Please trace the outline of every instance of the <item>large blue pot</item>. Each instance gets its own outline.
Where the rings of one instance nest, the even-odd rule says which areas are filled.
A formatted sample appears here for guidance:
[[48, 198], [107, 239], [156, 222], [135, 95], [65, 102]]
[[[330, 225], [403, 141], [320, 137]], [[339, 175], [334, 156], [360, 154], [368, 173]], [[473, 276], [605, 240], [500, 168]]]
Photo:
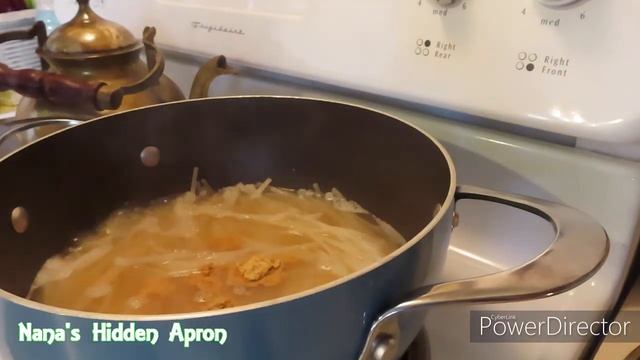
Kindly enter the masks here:
[[[6, 340], [6, 356], [17, 360], [110, 359], [171, 359], [194, 360], [237, 359], [358, 359], [392, 359], [400, 355], [419, 328], [422, 320], [418, 310], [432, 304], [459, 301], [486, 301], [546, 296], [576, 285], [598, 268], [607, 252], [606, 234], [586, 216], [558, 205], [479, 191], [458, 191], [458, 196], [496, 201], [528, 210], [550, 219], [558, 229], [566, 226], [553, 248], [531, 264], [527, 271], [550, 270], [564, 271], [556, 280], [538, 281], [524, 289], [513, 281], [513, 272], [503, 279], [439, 285], [415, 292], [409, 301], [404, 301], [422, 283], [425, 276], [435, 274], [443, 264], [452, 225], [456, 186], [454, 167], [448, 154], [433, 138], [413, 126], [385, 114], [346, 104], [308, 99], [280, 97], [240, 97], [186, 101], [145, 108], [100, 118], [46, 137], [10, 155], [0, 162], [0, 212], [16, 216], [0, 222], [0, 309], [2, 338]], [[127, 202], [140, 203], [186, 190], [193, 166], [199, 166], [201, 174], [215, 187], [242, 182], [258, 182], [270, 176], [279, 187], [308, 187], [315, 182], [326, 188], [335, 187], [386, 221], [409, 239], [405, 245], [373, 266], [319, 288], [275, 300], [220, 311], [158, 316], [121, 316], [79, 312], [41, 305], [24, 298], [36, 273], [46, 259], [68, 246], [75, 234], [91, 228], [112, 211]], [[157, 329], [158, 342], [93, 342], [93, 327], [105, 325]], [[578, 235], [578, 226], [595, 233], [582, 242], [593, 243], [583, 262], [573, 269], [556, 268], [557, 256], [566, 256]], [[42, 343], [36, 328], [63, 329], [64, 342]], [[161, 150], [158, 166], [145, 166], [140, 159], [141, 150], [151, 145]], [[178, 334], [201, 327], [200, 339], [186, 346]]]

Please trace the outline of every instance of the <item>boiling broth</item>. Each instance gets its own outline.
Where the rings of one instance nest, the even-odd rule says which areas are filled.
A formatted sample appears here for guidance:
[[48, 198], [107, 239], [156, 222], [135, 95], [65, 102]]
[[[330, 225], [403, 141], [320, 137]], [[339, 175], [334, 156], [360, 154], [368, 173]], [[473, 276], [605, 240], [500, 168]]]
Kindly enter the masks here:
[[376, 262], [403, 244], [405, 240], [392, 227], [370, 214], [357, 204], [344, 198], [336, 188], [324, 194], [315, 184], [313, 190], [289, 190], [272, 186], [269, 179], [261, 184], [239, 184], [214, 191], [203, 182], [194, 182], [190, 192], [143, 207], [125, 208], [112, 213], [95, 231], [80, 237], [70, 249], [49, 259], [36, 276], [29, 297], [45, 304], [85, 311], [122, 314], [159, 314], [203, 311], [243, 305], [293, 294], [335, 280]]

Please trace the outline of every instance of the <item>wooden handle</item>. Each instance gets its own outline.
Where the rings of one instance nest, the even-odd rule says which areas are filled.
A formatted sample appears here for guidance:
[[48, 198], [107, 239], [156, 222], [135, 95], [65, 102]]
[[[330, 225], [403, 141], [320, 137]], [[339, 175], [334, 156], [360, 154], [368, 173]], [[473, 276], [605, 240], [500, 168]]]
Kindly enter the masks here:
[[101, 83], [91, 83], [83, 81], [70, 79], [61, 75], [40, 71], [28, 69], [22, 70], [14, 70], [5, 65], [0, 63], [0, 91], [7, 90], [14, 90], [22, 95], [35, 98], [44, 99], [54, 104], [66, 106], [88, 105], [96, 109], [96, 98], [98, 89], [105, 84]]

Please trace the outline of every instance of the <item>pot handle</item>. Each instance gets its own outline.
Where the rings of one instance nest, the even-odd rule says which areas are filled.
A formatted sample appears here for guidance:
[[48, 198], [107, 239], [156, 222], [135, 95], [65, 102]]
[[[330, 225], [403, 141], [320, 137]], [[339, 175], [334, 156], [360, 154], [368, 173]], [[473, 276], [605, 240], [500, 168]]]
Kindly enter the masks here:
[[209, 89], [211, 84], [217, 76], [228, 74], [237, 74], [237, 71], [233, 68], [228, 66], [225, 56], [221, 55], [213, 58], [206, 63], [200, 68], [193, 81], [189, 97], [191, 99], [204, 98], [209, 97]]
[[11, 128], [3, 133], [0, 134], [0, 146], [5, 142], [12, 136], [30, 129], [50, 125], [65, 125], [66, 127], [78, 125], [83, 122], [80, 120], [70, 119], [48, 118], [36, 118], [34, 119], [20, 120], [10, 123], [13, 124], [19, 124]]
[[575, 209], [548, 201], [517, 195], [512, 195], [470, 186], [459, 186], [454, 200], [471, 199], [488, 201], [506, 205], [530, 212], [543, 218], [553, 224], [556, 234], [555, 239], [545, 251], [532, 260], [518, 267], [493, 274], [469, 279], [437, 284], [418, 289], [412, 297], [382, 314], [373, 324], [368, 335], [360, 360], [384, 360], [399, 359], [415, 336], [415, 318], [424, 318], [424, 312], [432, 305], [463, 303], [493, 303], [529, 300], [551, 296], [567, 291], [581, 284], [597, 271], [606, 259], [609, 249], [609, 239], [604, 229], [589, 216]]

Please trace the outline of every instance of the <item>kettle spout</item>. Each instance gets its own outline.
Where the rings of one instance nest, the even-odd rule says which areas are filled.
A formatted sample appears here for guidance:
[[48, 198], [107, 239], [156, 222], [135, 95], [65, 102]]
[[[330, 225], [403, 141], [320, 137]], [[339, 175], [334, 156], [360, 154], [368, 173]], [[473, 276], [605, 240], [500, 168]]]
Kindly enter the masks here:
[[209, 97], [209, 88], [214, 79], [220, 75], [231, 74], [237, 74], [236, 70], [228, 66], [226, 59], [222, 54], [213, 58], [202, 66], [196, 75], [192, 85], [189, 97], [192, 99]]

